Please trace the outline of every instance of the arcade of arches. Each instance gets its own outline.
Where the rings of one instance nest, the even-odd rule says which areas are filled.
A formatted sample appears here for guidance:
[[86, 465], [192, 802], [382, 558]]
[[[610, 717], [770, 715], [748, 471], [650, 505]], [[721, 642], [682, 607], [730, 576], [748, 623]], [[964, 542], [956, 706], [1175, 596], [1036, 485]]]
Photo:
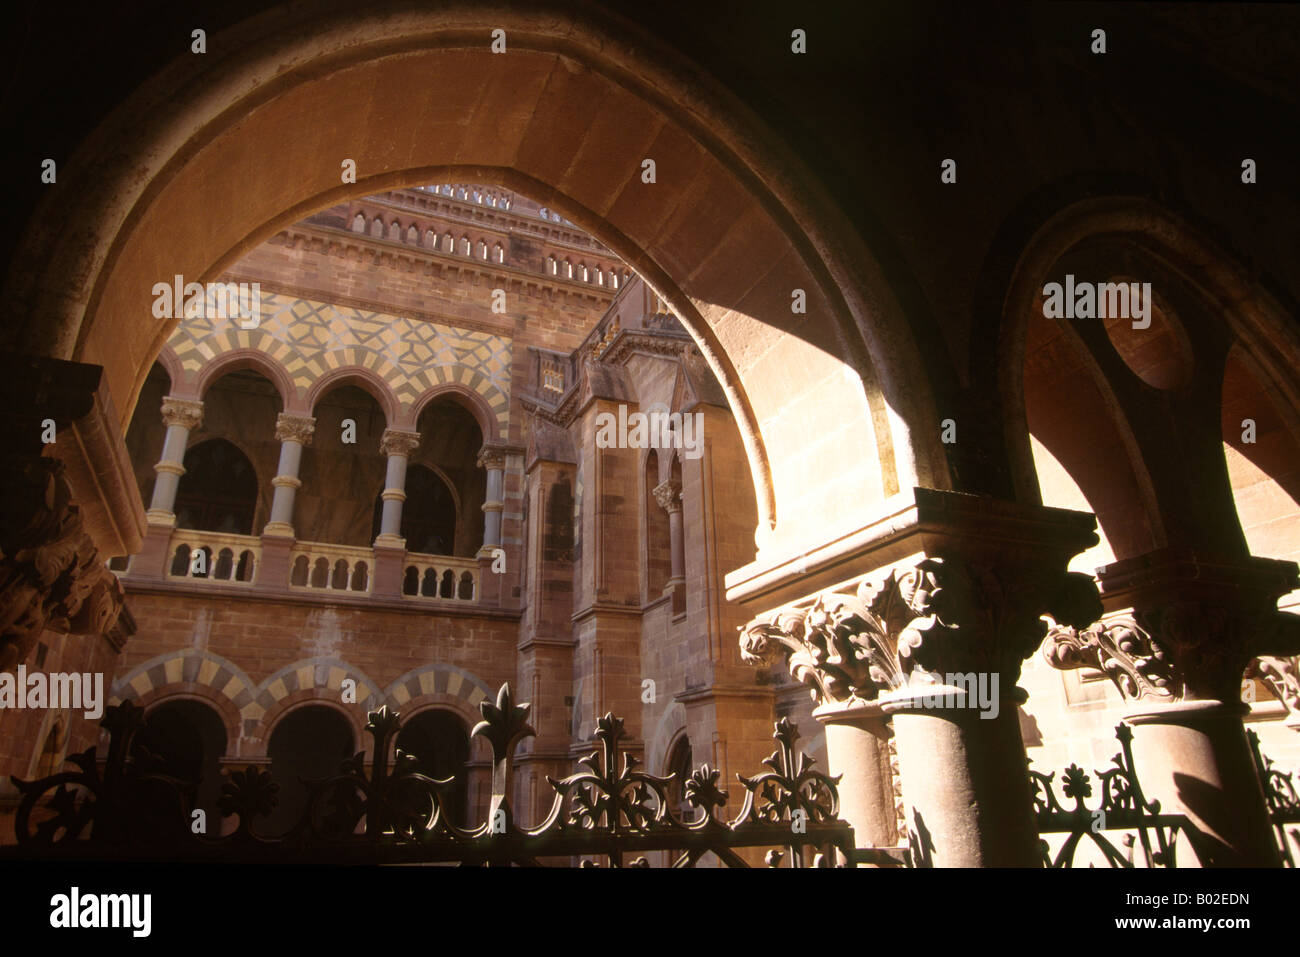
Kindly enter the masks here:
[[[326, 774], [362, 746], [366, 712], [385, 704], [410, 718], [396, 743], [436, 778], [464, 769], [455, 814], [481, 821], [492, 774], [482, 743], [467, 741], [482, 702], [510, 681], [537, 731], [519, 750], [515, 813], [536, 823], [550, 808], [546, 777], [570, 774], [606, 711], [625, 716], [629, 748], [657, 775], [707, 761], [733, 781], [768, 755], [773, 717], [798, 719], [810, 754], [834, 774], [861, 846], [927, 845], [927, 861], [942, 866], [1035, 865], [1040, 855], [1024, 765], [1105, 767], [1119, 721], [1131, 724], [1144, 788], [1191, 821], [1188, 862], [1275, 865], [1281, 862], [1244, 733], [1248, 724], [1282, 767], [1300, 762], [1300, 346], [1291, 281], [1212, 198], [1177, 209], [1136, 188], [1042, 190], [1092, 173], [1087, 154], [1044, 146], [1034, 191], [999, 176], [1003, 209], [951, 284], [928, 272], [882, 193], [872, 228], [831, 196], [839, 181], [747, 104], [744, 88], [713, 78], [642, 25], [593, 8], [349, 9], [323, 1], [308, 31], [279, 9], [209, 38], [221, 57], [190, 57], [129, 88], [90, 127], [26, 221], [6, 282], [6, 361], [4, 538], [0, 552], [0, 656], [8, 669], [105, 673], [110, 703], [132, 698], [145, 707], [150, 749], [180, 767], [208, 802], [222, 768], [264, 764], [283, 787], [272, 830], [289, 828], [305, 797], [293, 782]], [[0, 712], [0, 772], [31, 778], [97, 741], [95, 723], [67, 709]], [[1096, 282], [1150, 282], [1149, 323], [1046, 318], [1041, 290], [1068, 275]], [[160, 316], [154, 287], [173, 278], [257, 289], [252, 316], [222, 315], [212, 302]], [[606, 422], [658, 410], [681, 422], [667, 447], [604, 440]], [[996, 708], [935, 707], [917, 684], [991, 675]], [[510, 53], [494, 56], [484, 38], [501, 25]], [[931, 208], [916, 229], [952, 232]], [[1178, 117], [1143, 135], [1178, 139]], [[340, 158], [355, 160], [356, 181], [340, 183]], [[884, 642], [893, 665], [867, 667]]]

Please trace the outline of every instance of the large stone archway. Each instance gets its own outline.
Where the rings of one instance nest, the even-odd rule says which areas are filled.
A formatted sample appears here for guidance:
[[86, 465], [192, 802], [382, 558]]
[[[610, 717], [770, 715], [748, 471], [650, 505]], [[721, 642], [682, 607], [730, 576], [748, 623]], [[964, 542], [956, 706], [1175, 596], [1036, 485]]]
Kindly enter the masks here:
[[[927, 386], [901, 314], [866, 247], [800, 167], [739, 103], [689, 65], [614, 20], [579, 22], [554, 10], [469, 7], [418, 13], [393, 4], [347, 13], [325, 12], [316, 18], [300, 7], [293, 23], [279, 10], [209, 38], [208, 55], [180, 57], [118, 108], [70, 160], [34, 220], [8, 278], [6, 293], [32, 320], [17, 334], [19, 351], [101, 365], [121, 423], [128, 421], [138, 390], [175, 321], [152, 317], [152, 286], [175, 275], [206, 283], [284, 225], [341, 199], [399, 185], [451, 180], [497, 183], [532, 196], [597, 236], [640, 273], [682, 318], [723, 385], [744, 437], [759, 501], [758, 565], [770, 567], [867, 526], [882, 500], [917, 485], [948, 488]], [[492, 53], [492, 29], [506, 31], [507, 53]], [[356, 183], [341, 183], [343, 160], [356, 163]], [[643, 159], [656, 160], [655, 183], [642, 181]], [[795, 289], [806, 296], [806, 315], [791, 311]]]

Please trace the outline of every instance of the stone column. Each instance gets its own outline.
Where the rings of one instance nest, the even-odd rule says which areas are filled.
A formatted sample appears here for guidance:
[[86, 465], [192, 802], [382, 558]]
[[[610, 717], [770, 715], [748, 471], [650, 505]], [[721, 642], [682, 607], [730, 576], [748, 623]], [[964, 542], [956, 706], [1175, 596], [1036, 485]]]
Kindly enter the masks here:
[[1144, 792], [1165, 810], [1186, 814], [1192, 827], [1187, 835], [1204, 866], [1279, 866], [1281, 862], [1242, 720], [1249, 708], [1240, 700], [1243, 671], [1253, 657], [1269, 653], [1288, 655], [1300, 648], [1300, 618], [1276, 610], [1276, 599], [1293, 588], [1297, 575], [1296, 563], [1256, 558], [1212, 558], [1183, 550], [1167, 549], [1108, 565], [1098, 573], [1107, 608], [1126, 611], [1083, 630], [1054, 628], [1043, 654], [1057, 668], [1095, 667], [1109, 675], [1131, 706], [1124, 720], [1134, 728], [1134, 761]]
[[[1041, 861], [1017, 706], [1027, 697], [1017, 686], [1022, 662], [1038, 648], [1047, 629], [1042, 614], [1077, 625], [1095, 619], [1101, 610], [1092, 578], [1066, 572], [1070, 558], [1097, 541], [1093, 515], [935, 490], [915, 489], [915, 507], [884, 524], [879, 538], [863, 547], [863, 560], [886, 556], [888, 573], [878, 588], [864, 582], [851, 602], [841, 595], [821, 596], [803, 615], [802, 630], [777, 626], [808, 645], [789, 659], [796, 676], [828, 675], [839, 700], [874, 702], [891, 721], [896, 740], [903, 797], [908, 807], [908, 851], [916, 866], [1039, 866]], [[888, 836], [880, 821], [885, 819], [878, 770], [887, 759], [860, 734], [862, 777], [848, 786], [867, 795], [844, 801], [846, 814], [858, 800], [871, 810], [851, 811], [878, 834]], [[828, 733], [828, 750], [845, 735]], [[840, 767], [849, 767], [849, 759], [835, 758]]]
[[166, 431], [162, 453], [159, 461], [154, 467], [157, 476], [149, 509], [146, 514], [149, 524], [175, 526], [174, 506], [180, 477], [185, 473], [183, 462], [190, 432], [201, 424], [203, 416], [203, 402], [169, 397], [163, 400], [161, 412]]
[[375, 561], [371, 591], [374, 596], [396, 598], [401, 596], [403, 566], [406, 554], [405, 540], [401, 535], [401, 522], [403, 505], [406, 498], [405, 487], [406, 472], [410, 454], [418, 447], [419, 433], [386, 429], [381, 439], [380, 451], [387, 456], [387, 467], [381, 519], [381, 530], [373, 545]]
[[303, 448], [310, 444], [314, 432], [315, 418], [281, 413], [277, 419], [275, 434], [281, 445], [277, 474], [272, 482], [274, 489], [270, 518], [263, 531], [264, 535], [271, 536], [294, 537], [293, 519], [296, 491], [301, 488], [301, 481], [298, 476]]
[[486, 495], [482, 508], [484, 515], [483, 543], [477, 554], [479, 564], [478, 589], [478, 599], [480, 603], [490, 605], [501, 605], [504, 597], [503, 586], [505, 575], [494, 570], [494, 559], [496, 551], [502, 547], [502, 526], [505, 492], [504, 484], [505, 450], [491, 445], [485, 445], [478, 454], [477, 465], [487, 470]]
[[653, 493], [657, 502], [669, 514], [670, 528], [670, 577], [665, 586], [664, 592], [672, 591], [685, 583], [684, 541], [682, 508], [680, 483], [670, 478], [653, 489]]
[[483, 543], [479, 557], [490, 557], [492, 550], [501, 546], [502, 513], [504, 509], [504, 481], [505, 453], [500, 449], [490, 446], [485, 446], [478, 452], [477, 465], [487, 470], [486, 496], [482, 509], [484, 513], [484, 528]]
[[380, 533], [374, 545], [395, 548], [404, 548], [405, 542], [401, 535], [401, 521], [403, 504], [406, 498], [405, 487], [406, 470], [410, 454], [419, 446], [419, 433], [386, 429], [381, 438], [380, 452], [388, 457], [385, 487], [382, 493], [383, 505]]

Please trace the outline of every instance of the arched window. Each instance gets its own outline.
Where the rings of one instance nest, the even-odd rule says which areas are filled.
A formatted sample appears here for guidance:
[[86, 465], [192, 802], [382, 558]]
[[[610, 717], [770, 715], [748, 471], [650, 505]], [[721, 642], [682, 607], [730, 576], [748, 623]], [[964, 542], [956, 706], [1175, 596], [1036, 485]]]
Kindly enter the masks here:
[[654, 449], [648, 453], [645, 465], [645, 563], [646, 601], [653, 601], [661, 596], [671, 574], [671, 536], [669, 515], [659, 503], [653, 491], [660, 484], [658, 455]]
[[370, 235], [374, 238], [381, 238], [383, 234], [384, 225], [382, 221], [379, 217], [375, 217], [372, 221], [370, 227]]
[[366, 225], [364, 215], [360, 213], [357, 213], [352, 224], [352, 231], [356, 233], [364, 233]]
[[400, 222], [395, 220], [389, 225], [387, 238], [391, 241], [400, 241], [401, 237], [401, 229]]
[[549, 255], [546, 262], [548, 275], [557, 275], [557, 261], [553, 255]]
[[574, 274], [574, 267], [570, 260], [566, 258], [563, 263], [564, 277], [567, 278], [572, 279]]
[[493, 258], [496, 263], [504, 263], [504, 257], [505, 253], [504, 248], [499, 242], [494, 245], [494, 251]]
[[479, 258], [486, 261], [488, 258], [488, 248], [486, 242], [480, 238], [477, 243], [476, 249], [478, 257]]
[[448, 802], [446, 809], [452, 822], [462, 826], [467, 826], [468, 777], [464, 768], [469, 758], [469, 735], [465, 724], [453, 713], [438, 708], [419, 712], [406, 723], [397, 736], [396, 747], [415, 757], [417, 771], [436, 780], [456, 778], [456, 786], [447, 794]]
[[467, 235], [463, 235], [460, 242], [460, 254], [466, 256], [471, 256], [471, 241]]
[[409, 226], [407, 231], [406, 242], [410, 244], [419, 244], [419, 229], [413, 224]]
[[[280, 719], [272, 730], [268, 745], [271, 778], [279, 785], [279, 803], [268, 818], [259, 822], [267, 835], [283, 834], [298, 822], [306, 809], [310, 789], [303, 781], [325, 778], [337, 773], [341, 763], [355, 753], [353, 732], [346, 719], [330, 706], [312, 704], [291, 711]], [[356, 796], [351, 787], [326, 796], [314, 810], [314, 818], [321, 823], [342, 810], [349, 797]]]
[[443, 235], [443, 241], [442, 250], [447, 253], [454, 253], [454, 237], [449, 231]]
[[258, 495], [258, 480], [252, 464], [240, 449], [225, 439], [209, 439], [189, 449], [184, 458], [185, 474], [180, 478], [175, 505], [177, 528], [251, 535]]
[[688, 736], [683, 732], [676, 739], [670, 749], [666, 764], [665, 773], [669, 775], [675, 775], [670, 786], [670, 797], [677, 805], [679, 810], [686, 815], [687, 821], [695, 815], [685, 806], [685, 784], [689, 779], [693, 771], [693, 759], [691, 746]]
[[437, 249], [438, 239], [437, 234], [431, 229], [425, 230], [424, 239], [424, 246], [429, 249], [435, 250]]

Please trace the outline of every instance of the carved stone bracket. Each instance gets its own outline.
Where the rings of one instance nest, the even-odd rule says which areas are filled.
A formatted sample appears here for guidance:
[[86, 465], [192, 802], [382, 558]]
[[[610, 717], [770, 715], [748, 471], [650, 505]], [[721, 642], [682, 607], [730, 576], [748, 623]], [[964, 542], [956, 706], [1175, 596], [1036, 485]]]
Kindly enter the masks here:
[[275, 436], [278, 441], [293, 440], [306, 447], [312, 442], [316, 421], [314, 417], [280, 413], [277, 418]]
[[123, 594], [116, 577], [107, 568], [85, 527], [65, 474], [65, 465], [52, 458], [12, 452], [0, 464], [3, 476], [0, 510], [0, 626], [0, 668], [10, 668], [24, 661], [45, 627], [75, 634], [103, 633], [114, 625], [122, 608]]
[[1066, 625], [1051, 627], [1042, 648], [1042, 655], [1051, 666], [1059, 670], [1093, 668], [1105, 673], [1126, 700], [1139, 699], [1161, 701], [1182, 700], [1184, 688], [1181, 676], [1167, 655], [1143, 628], [1130, 618], [1118, 618], [1105, 622], [1098, 622], [1082, 630]]
[[203, 423], [204, 406], [201, 401], [183, 399], [169, 396], [164, 398], [161, 408], [162, 419], [165, 426], [179, 425], [191, 431], [197, 428]]

